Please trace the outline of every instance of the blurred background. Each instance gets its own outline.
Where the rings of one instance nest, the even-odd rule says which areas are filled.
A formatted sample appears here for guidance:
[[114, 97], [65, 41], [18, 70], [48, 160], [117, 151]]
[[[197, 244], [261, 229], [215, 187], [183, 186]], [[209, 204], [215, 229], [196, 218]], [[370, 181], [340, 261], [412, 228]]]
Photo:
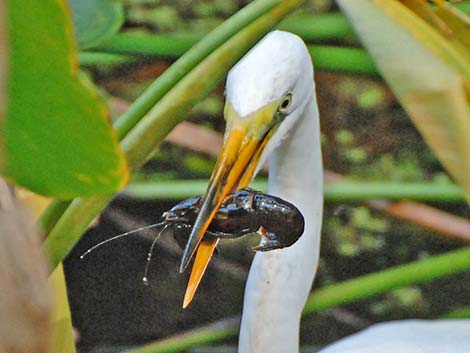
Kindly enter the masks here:
[[[162, 213], [183, 199], [203, 192], [213, 167], [225, 125], [222, 114], [224, 86], [222, 82], [213, 92], [193, 109], [185, 124], [178, 126], [135, 176], [129, 188], [117, 196], [69, 255], [64, 264], [73, 323], [77, 333], [79, 351], [83, 353], [114, 352], [216, 322], [222, 327], [234, 328], [242, 308], [244, 285], [253, 255], [250, 249], [254, 239], [227, 240], [220, 243], [220, 252], [211, 263], [192, 304], [184, 311], [181, 306], [188, 275], [177, 273], [182, 251], [171, 238], [162, 238], [158, 241], [149, 271], [149, 286], [143, 285], [142, 278], [150, 245], [157, 232], [149, 230], [115, 241], [80, 260], [79, 256], [94, 244], [117, 234], [158, 222]], [[428, 206], [468, 219], [470, 214], [462, 195], [457, 196], [446, 193], [452, 182], [388, 87], [363, 49], [349, 24], [332, 0], [310, 0], [280, 25], [282, 29], [302, 32], [312, 51], [316, 67], [315, 80], [321, 120], [324, 165], [329, 183], [343, 177], [362, 182], [417, 183], [430, 182], [444, 190], [435, 200], [426, 200]], [[183, 0], [179, 1], [122, 0], [122, 33], [167, 37], [170, 44], [163, 43], [160, 49], [150, 46], [138, 56], [114, 53], [110, 50], [81, 51], [79, 57], [84, 73], [98, 85], [114, 116], [118, 116], [159, 75], [192, 44], [249, 2], [230, 0]], [[393, 216], [383, 212], [386, 202], [366, 202], [360, 195], [346, 201], [326, 195], [320, 263], [313, 289], [462, 247], [465, 242], [450, 231], [438, 231], [401, 218], [420, 209], [412, 207]], [[466, 315], [470, 309], [470, 299], [467, 292], [470, 274], [464, 272], [423, 284], [404, 287], [379, 295], [305, 316], [302, 320], [301, 345], [309, 352], [376, 322], [410, 318], [435, 318]], [[193, 348], [186, 352], [232, 352], [237, 340], [229, 337], [212, 347]], [[262, 172], [256, 185], [263, 189], [267, 175]], [[426, 214], [439, 223], [441, 214]], [[312, 24], [326, 30], [310, 29], [303, 24]], [[467, 0], [461, 4], [469, 13], [470, 7]]]

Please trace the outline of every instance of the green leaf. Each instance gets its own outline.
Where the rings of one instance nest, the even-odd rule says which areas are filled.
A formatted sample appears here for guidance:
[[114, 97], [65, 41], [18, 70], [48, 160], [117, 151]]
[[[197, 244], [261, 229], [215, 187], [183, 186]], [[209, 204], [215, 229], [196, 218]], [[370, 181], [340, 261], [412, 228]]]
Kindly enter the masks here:
[[109, 122], [109, 113], [92, 85], [79, 76], [71, 32], [71, 27], [65, 0], [47, 0], [39, 2], [32, 2], [25, 0], [8, 0], [9, 69], [7, 87], [8, 104], [3, 129], [5, 148], [5, 175], [12, 181], [37, 193], [64, 198], [71, 198], [78, 195], [104, 194], [116, 191], [126, 183], [128, 173], [125, 160]]
[[[470, 140], [468, 136], [470, 129], [470, 56], [465, 44], [460, 41], [459, 36], [448, 37], [437, 28], [422, 19], [408, 8], [396, 0], [359, 0], [353, 1], [339, 0], [339, 4], [348, 16], [363, 43], [371, 55], [379, 70], [428, 144], [446, 169], [465, 191], [468, 200], [470, 200]], [[452, 23], [451, 28], [458, 28]]]
[[122, 4], [106, 0], [68, 0], [72, 11], [74, 31], [75, 38], [80, 49], [85, 49], [97, 46], [102, 42], [118, 32], [124, 21], [123, 9]]

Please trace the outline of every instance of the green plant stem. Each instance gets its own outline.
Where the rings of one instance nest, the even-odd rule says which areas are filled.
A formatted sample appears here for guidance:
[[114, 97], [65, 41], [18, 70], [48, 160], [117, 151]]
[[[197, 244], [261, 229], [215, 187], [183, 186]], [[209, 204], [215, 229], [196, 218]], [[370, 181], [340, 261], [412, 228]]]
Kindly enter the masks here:
[[[162, 58], [172, 58], [181, 56], [194, 45], [203, 38], [203, 34], [182, 33], [161, 35], [155, 34], [150, 35], [140, 34], [124, 34], [126, 33], [113, 36], [91, 50], [111, 53], [130, 54], [136, 54], [158, 56]], [[278, 29], [288, 31], [296, 34], [300, 36], [306, 41], [318, 41], [336, 39], [342, 39], [346, 36], [355, 36], [352, 28], [345, 16], [338, 12], [314, 16], [300, 15], [290, 17], [286, 19], [279, 24]]]
[[[148, 157], [155, 148], [174, 127], [185, 118], [187, 114], [197, 101], [203, 98], [225, 75], [231, 66], [258, 40], [282, 18], [295, 8], [301, 0], [285, 0], [283, 1], [266, 1], [262, 3], [279, 4], [274, 7], [269, 7], [270, 11], [246, 26], [212, 53], [179, 82], [161, 99], [152, 94], [144, 94], [145, 98], [131, 117], [131, 121], [138, 117], [140, 121], [136, 124], [121, 142], [121, 146], [126, 154], [130, 171], [135, 171]], [[53, 269], [66, 256], [94, 218], [103, 210], [113, 197], [113, 195], [74, 199], [50, 232], [44, 243], [44, 250]], [[153, 105], [151, 99], [157, 99], [158, 103], [150, 111], [140, 118], [144, 106]]]
[[[141, 34], [128, 34], [124, 33], [113, 36], [91, 50], [95, 51], [120, 54], [134, 54], [156, 56], [163, 58], [174, 58], [182, 55], [200, 40], [202, 39], [204, 34], [200, 34], [184, 33], [160, 35], [156, 34], [149, 35]], [[288, 31], [296, 34], [300, 36], [306, 41], [319, 41], [335, 39], [342, 39], [347, 36], [355, 36], [352, 28], [345, 16], [338, 12], [314, 16], [300, 15], [290, 17], [286, 19], [279, 24], [278, 29]]]
[[179, 58], [194, 46], [202, 37], [198, 35], [185, 34], [181, 35], [136, 34], [122, 33], [112, 37], [102, 44], [92, 49], [92, 52], [99, 52], [117, 55], [127, 54], [130, 55], [135, 55], [156, 56], [163, 59], [170, 59]]
[[[369, 54], [364, 49], [331, 46], [319, 45], [309, 45], [308, 48], [317, 70], [333, 71], [357, 74], [379, 75], [379, 74]], [[152, 42], [152, 38], [140, 36], [133, 42], [135, 49], [134, 54], [141, 55], [148, 55], [161, 57], [161, 48], [157, 46], [147, 45]], [[81, 65], [100, 65], [105, 64], [106, 53], [96, 52], [90, 52], [86, 62], [80, 62]], [[130, 64], [136, 62], [136, 56], [128, 55], [120, 55], [119, 59], [121, 64]], [[162, 50], [168, 55], [170, 51], [167, 47]], [[109, 64], [113, 64], [117, 62], [112, 58]], [[97, 62], [93, 62], [93, 55], [96, 55]], [[178, 56], [175, 52], [175, 58], [178, 57], [180, 50], [178, 48]], [[127, 40], [132, 41], [129, 37]]]
[[[331, 202], [359, 202], [374, 199], [401, 200], [405, 199], [419, 201], [448, 202], [465, 202], [464, 194], [462, 189], [456, 185], [452, 184], [422, 183], [393, 183], [371, 182], [337, 182], [339, 183], [326, 184], [324, 191], [325, 200]], [[142, 199], [181, 199], [204, 193], [207, 186], [207, 180], [173, 180], [171, 181], [139, 182], [132, 182], [124, 192], [131, 197]], [[257, 179], [249, 185], [256, 190], [267, 191], [267, 183], [265, 180]]]
[[[114, 53], [117, 57], [109, 57], [111, 63], [130, 63], [135, 61], [134, 55], [158, 57], [164, 59], [174, 59], [180, 57], [194, 46], [200, 38], [191, 34], [166, 35], [120, 34], [114, 36], [103, 43], [81, 61], [81, 65], [94, 65], [106, 63], [106, 53]], [[334, 13], [315, 16], [300, 15], [285, 19], [278, 28], [296, 33], [306, 40], [321, 40], [339, 38], [353, 34], [351, 26], [345, 17], [339, 13]], [[346, 48], [330, 46], [309, 46], [311, 54], [315, 53], [315, 63], [318, 69], [356, 73], [374, 74], [378, 73], [370, 57], [364, 50], [355, 48]], [[120, 136], [119, 128], [123, 123], [118, 122], [116, 125]], [[180, 66], [184, 66], [189, 60], [185, 60]], [[95, 54], [96, 61], [92, 60]], [[181, 64], [177, 61], [177, 66]]]
[[319, 15], [294, 15], [290, 16], [281, 22], [277, 28], [281, 30], [288, 31], [296, 34], [303, 38], [304, 41], [309, 42], [332, 40], [356, 39], [352, 26], [344, 15], [339, 12], [332, 13], [327, 13]]
[[94, 52], [88, 51], [86, 52], [78, 52], [78, 60], [81, 66], [109, 65], [117, 65], [130, 64], [135, 63], [139, 58], [135, 56], [133, 57], [128, 55], [118, 54], [103, 52]]
[[130, 351], [133, 353], [172, 353], [185, 351], [189, 348], [209, 343], [217, 342], [235, 336], [239, 333], [237, 328], [228, 328], [211, 332], [202, 332], [183, 338], [179, 341], [175, 340], [171, 340], [170, 342], [161, 341]]
[[343, 182], [326, 185], [325, 190], [325, 199], [331, 202], [358, 201], [363, 201], [375, 199], [385, 199], [393, 201], [398, 200], [410, 200], [428, 202], [465, 202], [465, 195], [462, 189], [458, 186], [454, 184], [422, 183], [394, 183], [370, 182], [366, 183], [352, 182]]
[[214, 342], [222, 340], [226, 338], [236, 336], [238, 333], [239, 319], [235, 318], [222, 323], [216, 323], [207, 328], [192, 330], [189, 335], [185, 334], [179, 335], [153, 343], [148, 344], [134, 350], [132, 350], [132, 353], [154, 353], [152, 352], [166, 353], [179, 352], [184, 351], [192, 347], [203, 345], [209, 342]]
[[45, 238], [50, 231], [55, 225], [62, 215], [66, 210], [70, 204], [70, 201], [57, 200], [53, 200], [48, 206], [45, 211], [41, 214], [37, 222], [37, 226]]
[[[371, 274], [365, 275], [321, 288], [313, 291], [309, 297], [303, 311], [303, 316], [372, 296], [405, 286], [423, 283], [449, 275], [470, 270], [470, 248], [463, 248], [444, 254], [431, 257]], [[177, 353], [197, 345], [209, 344], [238, 335], [238, 331], [231, 327], [222, 327], [224, 328], [200, 331], [193, 334], [179, 335], [179, 340], [164, 339], [147, 345], [140, 349], [132, 350], [127, 353]], [[167, 341], [172, 343], [167, 345]]]
[[[197, 195], [203, 194], [206, 190], [208, 182], [207, 180], [174, 180], [170, 181], [140, 182], [131, 182], [124, 191], [124, 194], [134, 198], [151, 200], [152, 199], [183, 199]], [[253, 181], [250, 185], [253, 189], [263, 191], [263, 192], [267, 190], [267, 181], [258, 179]]]
[[355, 74], [378, 75], [380, 74], [369, 54], [364, 49], [331, 46], [309, 45], [308, 49], [313, 60], [316, 70], [332, 71]]
[[431, 257], [408, 264], [398, 266], [382, 271], [362, 276], [358, 278], [345, 281], [314, 291], [308, 299], [303, 311], [304, 315], [316, 312], [385, 292], [397, 288], [426, 282], [455, 273], [470, 270], [470, 248], [463, 248], [445, 254]]

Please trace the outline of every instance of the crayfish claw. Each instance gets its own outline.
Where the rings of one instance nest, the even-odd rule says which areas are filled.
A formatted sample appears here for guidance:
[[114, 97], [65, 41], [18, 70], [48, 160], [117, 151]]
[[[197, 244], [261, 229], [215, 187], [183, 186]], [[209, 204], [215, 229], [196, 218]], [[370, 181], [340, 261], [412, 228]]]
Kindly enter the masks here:
[[261, 239], [259, 244], [256, 246], [252, 248], [252, 250], [257, 251], [267, 251], [277, 249], [284, 247], [278, 240], [276, 235], [273, 233], [267, 232], [265, 228], [261, 225], [260, 227], [257, 232], [257, 233], [261, 235]]

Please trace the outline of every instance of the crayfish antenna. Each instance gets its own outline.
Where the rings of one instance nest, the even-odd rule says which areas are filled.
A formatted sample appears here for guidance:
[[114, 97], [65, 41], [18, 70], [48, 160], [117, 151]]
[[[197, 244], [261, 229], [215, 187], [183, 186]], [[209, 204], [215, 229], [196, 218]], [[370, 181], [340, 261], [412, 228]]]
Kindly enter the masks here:
[[147, 278], [149, 267], [151, 262], [153, 251], [157, 241], [163, 232], [168, 228], [169, 224], [166, 224], [161, 231], [157, 234], [150, 247], [147, 257], [146, 265], [144, 270], [144, 274], [142, 278], [142, 281], [144, 285], [148, 285], [149, 284], [148, 277]]
[[[98, 248], [107, 243], [138, 232], [143, 230], [162, 226], [164, 222], [154, 224], [138, 228], [134, 230], [123, 233], [103, 241], [97, 244], [90, 248], [80, 256], [80, 259], [82, 259], [89, 254]], [[162, 232], [160, 232], [157, 237], [158, 238], [161, 233]], [[165, 225], [164, 228], [165, 229], [168, 225]]]

